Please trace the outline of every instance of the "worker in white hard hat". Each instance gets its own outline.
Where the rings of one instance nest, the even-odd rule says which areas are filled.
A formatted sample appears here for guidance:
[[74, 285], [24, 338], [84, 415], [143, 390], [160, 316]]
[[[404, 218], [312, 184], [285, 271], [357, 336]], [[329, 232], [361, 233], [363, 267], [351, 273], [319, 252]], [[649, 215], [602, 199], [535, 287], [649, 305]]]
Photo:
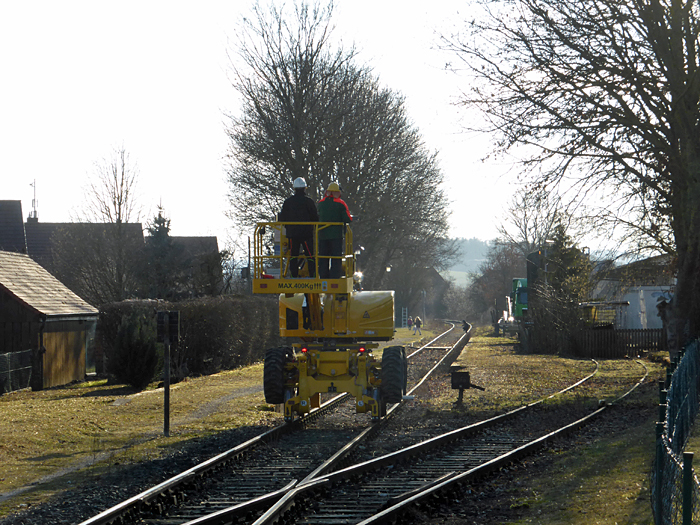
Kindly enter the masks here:
[[[293, 181], [294, 194], [284, 201], [279, 217], [279, 222], [318, 222], [319, 216], [314, 201], [306, 195], [306, 182], [304, 178], [298, 177]], [[314, 227], [310, 225], [293, 225], [286, 225], [286, 235], [291, 244], [291, 252], [290, 269], [292, 277], [298, 277], [298, 257], [302, 246], [309, 262], [309, 277], [315, 277], [315, 265], [312, 257], [314, 253], [313, 247]]]
[[[340, 278], [342, 273], [342, 264], [343, 246], [344, 226], [336, 225], [319, 229], [319, 277], [335, 279]], [[341, 198], [341, 189], [337, 182], [331, 182], [328, 186], [323, 199], [319, 202], [318, 207], [320, 222], [348, 223], [353, 221], [347, 205]], [[321, 257], [325, 255], [334, 257], [329, 261], [329, 257]]]

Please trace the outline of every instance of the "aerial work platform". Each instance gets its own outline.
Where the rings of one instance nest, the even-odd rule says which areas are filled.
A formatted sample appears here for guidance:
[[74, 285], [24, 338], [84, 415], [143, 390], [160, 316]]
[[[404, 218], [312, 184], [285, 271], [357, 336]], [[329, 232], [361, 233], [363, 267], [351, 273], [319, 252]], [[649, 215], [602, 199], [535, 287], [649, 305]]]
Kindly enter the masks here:
[[[352, 292], [359, 277], [355, 275], [356, 271], [351, 228], [343, 223], [268, 222], [257, 224], [254, 236], [253, 257], [252, 266], [253, 292], [265, 294], [294, 293], [325, 293], [340, 294]], [[324, 256], [329, 259], [342, 259], [342, 277], [334, 279], [322, 279], [318, 277], [318, 245], [319, 231], [332, 226], [341, 226], [345, 228], [344, 255], [332, 257]], [[308, 225], [314, 228], [314, 247], [311, 256], [299, 255], [300, 267], [298, 277], [292, 277], [290, 268], [291, 256], [291, 244], [285, 234], [285, 225]], [[316, 269], [314, 277], [309, 276], [309, 259], [313, 259]]]
[[[279, 294], [279, 332], [281, 337], [301, 339], [291, 345], [267, 349], [264, 365], [264, 386], [266, 402], [284, 405], [284, 420], [291, 421], [295, 414], [303, 415], [319, 405], [321, 393], [348, 393], [355, 397], [356, 413], [369, 412], [375, 421], [384, 415], [387, 403], [400, 403], [406, 388], [406, 362], [405, 349], [399, 346], [385, 348], [380, 362], [371, 352], [379, 346], [379, 341], [391, 341], [395, 332], [394, 291], [361, 291], [362, 274], [357, 270], [351, 229], [344, 223], [283, 222], [257, 223], [255, 231], [252, 267], [253, 293]], [[297, 277], [292, 276], [291, 241], [285, 236], [288, 225], [310, 226], [313, 231], [313, 253], [297, 255], [298, 268]], [[344, 248], [342, 254], [336, 256], [318, 255], [319, 236], [325, 228], [337, 226], [344, 228]], [[319, 263], [325, 258], [329, 266], [332, 259], [341, 260], [341, 278], [322, 278], [317, 275]]]

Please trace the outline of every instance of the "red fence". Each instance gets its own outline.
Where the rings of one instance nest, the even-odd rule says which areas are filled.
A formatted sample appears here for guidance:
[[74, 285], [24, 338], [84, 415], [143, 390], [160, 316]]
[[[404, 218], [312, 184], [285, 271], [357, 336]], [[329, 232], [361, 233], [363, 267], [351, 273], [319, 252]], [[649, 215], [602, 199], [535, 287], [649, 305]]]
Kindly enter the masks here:
[[590, 329], [582, 331], [579, 341], [577, 354], [581, 357], [594, 358], [609, 358], [636, 357], [646, 352], [659, 350], [663, 348], [662, 337], [662, 329], [622, 329], [604, 328], [602, 329]]

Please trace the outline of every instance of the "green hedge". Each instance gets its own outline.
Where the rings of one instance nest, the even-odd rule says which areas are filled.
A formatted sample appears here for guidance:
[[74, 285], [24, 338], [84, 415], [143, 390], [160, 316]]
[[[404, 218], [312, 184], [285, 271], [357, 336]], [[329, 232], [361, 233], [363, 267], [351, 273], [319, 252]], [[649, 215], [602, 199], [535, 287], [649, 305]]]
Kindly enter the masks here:
[[[116, 355], [119, 350], [116, 344], [119, 326], [124, 316], [143, 315], [154, 318], [153, 329], [155, 329], [155, 316], [157, 311], [180, 311], [180, 343], [171, 346], [171, 374], [174, 381], [186, 376], [206, 375], [251, 364], [263, 359], [266, 349], [280, 345], [277, 297], [241, 296], [224, 296], [201, 298], [174, 303], [159, 301], [127, 301], [102, 305], [96, 334], [98, 351], [102, 350], [104, 357], [104, 371], [116, 376], [114, 368], [118, 363], [124, 363], [123, 358]], [[158, 344], [161, 357], [163, 344]]]
[[153, 317], [136, 312], [132, 312], [128, 315], [124, 315], [118, 328], [115, 341], [111, 355], [110, 369], [119, 383], [128, 384], [139, 390], [145, 388], [154, 378], [159, 363], [155, 332], [155, 323]]

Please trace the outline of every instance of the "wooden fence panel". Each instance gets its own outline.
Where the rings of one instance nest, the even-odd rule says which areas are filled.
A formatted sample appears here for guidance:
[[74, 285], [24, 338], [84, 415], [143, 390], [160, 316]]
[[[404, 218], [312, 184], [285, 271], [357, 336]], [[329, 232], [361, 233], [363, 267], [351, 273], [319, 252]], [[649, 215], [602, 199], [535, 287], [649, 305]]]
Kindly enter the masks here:
[[662, 335], [663, 331], [659, 329], [621, 329], [605, 328], [603, 329], [588, 329], [582, 331], [579, 343], [579, 349], [577, 353], [580, 357], [612, 359], [627, 357], [636, 357], [646, 352], [659, 350], [663, 348]]
[[46, 351], [43, 357], [43, 387], [48, 388], [67, 384], [76, 380], [84, 380], [86, 371], [85, 346], [85, 331], [74, 331], [70, 332], [48, 332], [44, 334], [44, 344]]

